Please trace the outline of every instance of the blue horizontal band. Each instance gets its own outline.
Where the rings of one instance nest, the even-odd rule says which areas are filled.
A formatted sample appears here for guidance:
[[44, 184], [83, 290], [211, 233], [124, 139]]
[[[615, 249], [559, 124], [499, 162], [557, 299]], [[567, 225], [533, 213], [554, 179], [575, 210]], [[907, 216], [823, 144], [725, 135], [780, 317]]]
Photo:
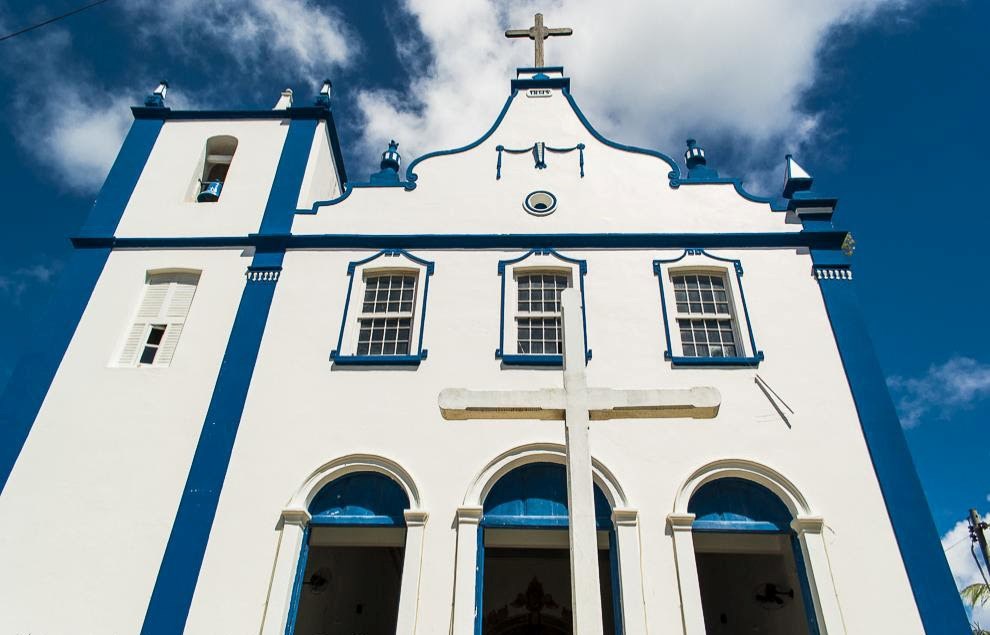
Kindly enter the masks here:
[[666, 358], [675, 366], [758, 366], [764, 358], [763, 352], [758, 352], [756, 356], [750, 357], [691, 357], [675, 356]]
[[515, 354], [517, 355], [501, 355], [502, 364], [511, 365], [540, 366], [556, 366], [558, 367], [563, 365], [563, 355], [558, 355]]
[[511, 89], [514, 91], [535, 88], [565, 89], [569, 90], [570, 86], [570, 79], [566, 77], [556, 77], [545, 79], [532, 79], [524, 78], [511, 80]]
[[403, 519], [388, 516], [376, 515], [356, 516], [358, 515], [340, 516], [323, 516], [317, 515], [312, 517], [309, 523], [312, 526], [331, 526], [335, 527], [348, 526], [375, 526], [400, 527], [404, 525]]
[[300, 107], [272, 110], [216, 110], [212, 111], [198, 110], [173, 110], [166, 108], [135, 106], [131, 108], [134, 119], [187, 120], [228, 120], [251, 119], [317, 119], [332, 120], [332, 114], [328, 108], [320, 106]]
[[270, 249], [357, 248], [380, 249], [392, 248], [413, 249], [475, 249], [498, 248], [512, 249], [555, 248], [740, 248], [757, 247], [806, 248], [828, 250], [840, 250], [847, 235], [845, 231], [802, 231], [707, 234], [685, 233], [666, 233], [508, 234], [366, 234], [260, 235], [201, 237], [139, 237], [79, 236], [71, 239], [76, 248], [195, 248], [258, 247]]
[[789, 533], [789, 530], [783, 530], [773, 523], [769, 522], [755, 521], [751, 522], [727, 521], [695, 520], [692, 525], [692, 532], [717, 532], [721, 533], [734, 532], [775, 533]]
[[336, 351], [332, 352], [330, 358], [335, 364], [343, 366], [357, 365], [376, 366], [418, 366], [427, 356], [427, 351], [425, 350], [419, 355], [338, 355]]

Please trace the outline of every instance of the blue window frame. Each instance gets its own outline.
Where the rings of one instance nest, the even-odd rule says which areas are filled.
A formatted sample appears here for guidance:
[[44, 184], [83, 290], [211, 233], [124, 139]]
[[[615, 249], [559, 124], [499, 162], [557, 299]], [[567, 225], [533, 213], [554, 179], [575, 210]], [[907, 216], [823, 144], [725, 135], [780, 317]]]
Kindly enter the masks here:
[[802, 551], [796, 533], [791, 529], [792, 514], [778, 496], [758, 483], [738, 477], [727, 477], [714, 480], [704, 484], [692, 495], [688, 505], [688, 512], [697, 515], [692, 524], [692, 532], [707, 533], [756, 533], [784, 535], [788, 537], [792, 551], [803, 602], [809, 633], [816, 635], [820, 633], [812, 591], [809, 583]]
[[[757, 366], [764, 358], [763, 352], [757, 349], [742, 283], [743, 268], [739, 260], [715, 256], [702, 249], [685, 249], [680, 256], [670, 259], [657, 259], [653, 261], [653, 270], [658, 280], [666, 348], [663, 357], [675, 366]], [[715, 271], [710, 267], [696, 269], [686, 262], [683, 266], [684, 274], [680, 274], [681, 267], [671, 267], [689, 257], [696, 261], [698, 256], [722, 263], [731, 264], [735, 277], [730, 276], [726, 267]], [[683, 315], [678, 309], [676, 320], [681, 337], [680, 354], [675, 355], [671, 334], [671, 317], [668, 312], [668, 306], [684, 307]], [[712, 298], [694, 299], [695, 303], [689, 303], [686, 298], [679, 297], [683, 293], [711, 294]], [[697, 347], [688, 342], [702, 342]], [[747, 341], [743, 342], [743, 335], [748, 335]], [[672, 303], [668, 299], [677, 294]], [[681, 289], [688, 284], [692, 289]], [[674, 293], [668, 294], [668, 285]], [[738, 304], [733, 300], [738, 295]]]
[[311, 519], [304, 532], [301, 550], [294, 579], [292, 596], [284, 635], [293, 635], [299, 610], [300, 598], [304, 584], [304, 575], [308, 564], [311, 532], [313, 527], [405, 527], [404, 509], [409, 508], [409, 499], [402, 487], [388, 476], [375, 472], [361, 471], [344, 475], [324, 485], [309, 504], [308, 509]]
[[[336, 348], [331, 351], [330, 358], [336, 365], [417, 365], [427, 357], [428, 351], [423, 348], [429, 281], [434, 271], [434, 263], [416, 257], [401, 249], [382, 250], [367, 259], [349, 262], [347, 272], [349, 278], [342, 320]], [[361, 306], [353, 310], [351, 302], [355, 277], [361, 277], [363, 285]], [[400, 260], [406, 260], [406, 264], [396, 264]], [[388, 261], [375, 262], [382, 258]]]
[[[501, 278], [501, 290], [499, 344], [494, 356], [506, 365], [545, 366], [563, 366], [563, 355], [559, 351], [562, 344], [560, 319], [552, 314], [559, 314], [559, 278], [565, 275], [570, 286], [577, 285], [581, 294], [583, 333], [587, 361], [591, 359], [591, 351], [588, 347], [584, 277], [587, 272], [587, 261], [564, 256], [549, 248], [532, 249], [521, 257], [498, 261], [498, 274]], [[519, 277], [526, 278], [525, 284], [539, 286], [539, 292], [554, 295], [543, 300], [545, 306], [535, 307], [531, 289], [520, 289]], [[517, 328], [517, 318], [525, 319], [528, 323], [525, 328], [527, 332], [521, 346], [519, 337], [524, 327]], [[507, 335], [506, 326], [508, 322], [513, 331]], [[525, 290], [527, 298], [520, 297]], [[528, 314], [522, 317], [521, 310]]]

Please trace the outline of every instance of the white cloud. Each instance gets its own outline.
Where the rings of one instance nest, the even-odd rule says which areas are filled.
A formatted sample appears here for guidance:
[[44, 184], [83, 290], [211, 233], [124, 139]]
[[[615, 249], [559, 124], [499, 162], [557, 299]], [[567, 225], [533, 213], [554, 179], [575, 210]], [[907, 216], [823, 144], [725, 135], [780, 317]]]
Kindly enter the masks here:
[[[878, 9], [903, 5], [906, 0], [865, 0], [726, 2], [719, 0], [699, 0], [690, 3], [641, 0], [616, 4], [597, 0], [560, 0], [541, 4], [547, 26], [573, 26], [572, 38], [551, 38], [547, 44], [547, 64], [563, 64], [572, 78], [573, 93], [593, 124], [607, 135], [624, 142], [656, 147], [679, 157], [686, 136], [730, 138], [736, 148], [737, 170], [761, 179], [771, 170], [776, 187], [783, 155], [815, 137], [819, 114], [801, 110], [800, 95], [818, 76], [817, 55], [833, 27], [870, 18]], [[410, 84], [407, 96], [366, 90], [358, 101], [367, 123], [364, 135], [365, 152], [374, 155], [391, 135], [399, 139], [414, 156], [433, 149], [458, 146], [474, 139], [490, 125], [504, 99], [515, 67], [533, 65], [532, 43], [527, 39], [507, 41], [502, 34], [505, 27], [522, 28], [531, 25], [536, 4], [514, 0], [494, 4], [483, 0], [460, 0], [456, 4], [431, 0], [405, 0], [404, 7], [418, 24], [433, 54], [428, 72], [422, 59], [409, 68]], [[715, 168], [720, 162], [709, 154]]]
[[[941, 541], [957, 588], [961, 589], [971, 584], [984, 582], [973, 556], [969, 535], [968, 522], [960, 521], [948, 532], [942, 536]], [[971, 620], [985, 628], [990, 627], [990, 603], [983, 606], [974, 607]], [[990, 523], [990, 512], [982, 520]]]
[[895, 396], [902, 424], [906, 429], [918, 426], [929, 412], [937, 412], [941, 419], [947, 418], [953, 411], [970, 407], [979, 400], [990, 396], [990, 365], [968, 358], [957, 356], [940, 365], [932, 365], [924, 376], [913, 378], [895, 376], [888, 378], [888, 385]]
[[212, 60], [215, 55], [224, 54], [243, 68], [254, 68], [257, 72], [284, 69], [301, 76], [347, 62], [359, 51], [359, 42], [336, 10], [328, 6], [304, 0], [172, 0], [165, 2], [158, 0], [140, 0], [126, 3], [124, 8], [144, 25], [143, 32], [148, 39], [159, 40], [166, 36], [170, 46], [178, 46], [199, 57], [204, 65], [216, 65]]
[[[17, 78], [18, 91], [10, 97], [16, 123], [11, 129], [23, 148], [34, 160], [54, 174], [49, 180], [54, 186], [81, 193], [95, 193], [101, 186], [132, 121], [130, 106], [141, 103], [154, 84], [142, 76], [143, 85], [109, 86], [80, 63], [67, 28], [58, 26], [45, 29], [24, 42], [14, 41], [2, 51], [2, 68]], [[243, 73], [284, 73], [287, 78], [304, 78], [315, 84], [323, 79], [322, 73], [350, 60], [360, 47], [334, 9], [303, 0], [213, 0], [206, 2], [199, 0], [136, 0], [120, 5], [123, 17], [151, 50], [166, 45], [209, 69], [235, 62]], [[208, 90], [197, 94], [173, 89], [168, 100], [170, 107], [186, 108], [212, 99]], [[229, 107], [228, 85], [213, 90]], [[217, 56], [230, 58], [219, 63]], [[273, 105], [277, 94], [270, 95]]]

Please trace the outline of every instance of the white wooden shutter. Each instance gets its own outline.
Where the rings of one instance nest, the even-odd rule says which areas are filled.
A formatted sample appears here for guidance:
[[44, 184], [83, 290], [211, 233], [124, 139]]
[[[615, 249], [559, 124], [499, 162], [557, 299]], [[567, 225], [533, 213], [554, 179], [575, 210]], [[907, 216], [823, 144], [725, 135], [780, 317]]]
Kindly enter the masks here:
[[157, 367], [167, 367], [171, 362], [174, 355], [183, 326], [181, 322], [177, 323], [168, 323], [165, 333], [161, 342], [153, 365]]
[[150, 281], [146, 283], [142, 300], [137, 313], [137, 318], [150, 322], [159, 318], [171, 285], [168, 280], [159, 280]]
[[118, 359], [118, 365], [123, 366], [132, 366], [136, 364], [138, 352], [144, 342], [147, 323], [139, 322], [133, 324], [126, 338], [120, 355]]
[[171, 363], [196, 290], [199, 274], [189, 273], [175, 273], [173, 274], [156, 274], [149, 277], [133, 324], [123, 345], [118, 362], [120, 366], [132, 366], [136, 365], [144, 349], [150, 326], [154, 324], [164, 325], [166, 329], [153, 365], [157, 367], [166, 367]]

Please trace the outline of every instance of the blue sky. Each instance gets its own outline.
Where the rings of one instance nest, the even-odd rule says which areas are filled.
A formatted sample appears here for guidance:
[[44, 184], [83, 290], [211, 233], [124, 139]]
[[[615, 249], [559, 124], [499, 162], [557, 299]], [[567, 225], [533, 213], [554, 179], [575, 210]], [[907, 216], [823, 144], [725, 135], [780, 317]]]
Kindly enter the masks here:
[[[66, 239], [83, 220], [129, 121], [128, 105], [138, 103], [162, 76], [170, 80], [172, 107], [271, 107], [286, 85], [307, 103], [325, 77], [333, 78], [335, 111], [350, 175], [366, 174], [389, 137], [398, 138], [405, 158], [471, 140], [488, 127], [504, 100], [512, 67], [531, 64], [532, 46], [500, 37], [506, 27], [527, 27], [536, 9], [543, 9], [549, 26], [573, 26], [576, 36], [548, 43], [548, 62], [565, 64], [576, 97], [593, 123], [614, 139], [680, 154], [686, 136], [697, 137], [723, 176], [743, 176], [754, 191], [779, 192], [783, 155], [791, 151], [816, 178], [816, 188], [841, 197], [837, 223], [853, 231], [859, 248], [854, 259], [858, 289], [940, 532], [952, 533], [969, 508], [990, 509], [990, 456], [985, 413], [990, 401], [990, 341], [979, 334], [990, 308], [981, 257], [990, 221], [982, 193], [990, 131], [986, 121], [990, 3], [961, 0], [832, 0], [828, 2], [629, 2], [620, 13], [592, 0], [521, 2], [387, 0], [383, 2], [222, 0], [111, 0], [103, 5], [0, 45], [0, 182], [7, 197], [0, 247], [0, 383], [10, 375], [26, 330], [43, 310], [70, 247]], [[0, 1], [0, 32], [8, 32], [78, 6], [78, 0]]]

